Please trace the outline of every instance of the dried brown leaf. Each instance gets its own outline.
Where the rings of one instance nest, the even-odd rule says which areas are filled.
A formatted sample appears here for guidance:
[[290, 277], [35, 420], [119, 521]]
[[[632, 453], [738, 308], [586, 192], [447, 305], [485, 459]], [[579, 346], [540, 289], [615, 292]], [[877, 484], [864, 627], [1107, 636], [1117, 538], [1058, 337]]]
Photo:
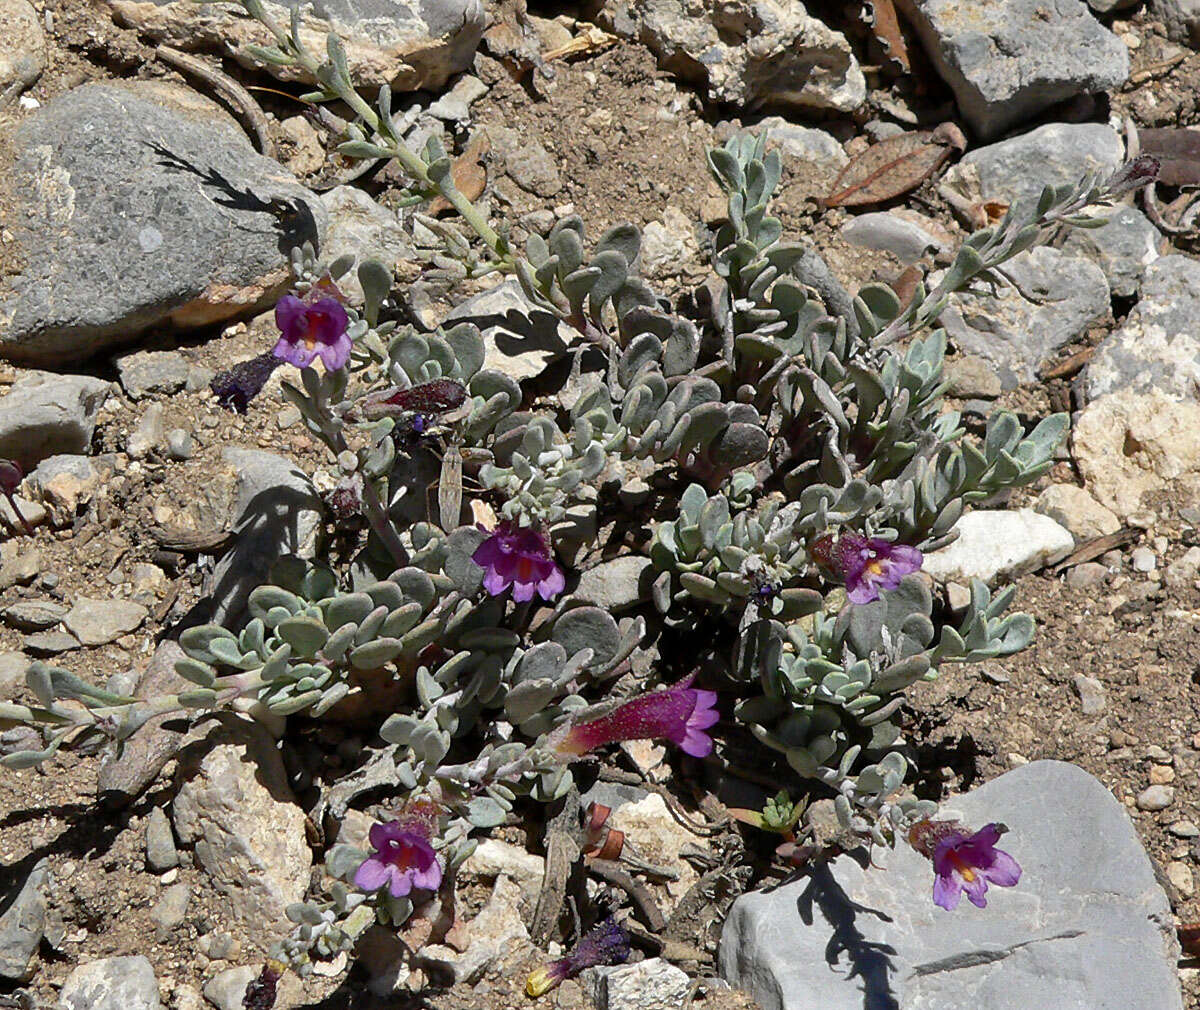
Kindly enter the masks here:
[[822, 201], [825, 207], [854, 206], [883, 202], [916, 188], [942, 166], [955, 151], [961, 152], [966, 146], [962, 133], [953, 124], [945, 123], [933, 130], [901, 134], [871, 146], [848, 164], [836, 179], [831, 193]]
[[864, 0], [863, 18], [870, 27], [874, 36], [884, 49], [888, 57], [896, 62], [903, 73], [911, 73], [911, 64], [906, 42], [903, 36], [893, 0]]
[[[486, 136], [482, 134], [473, 140], [452, 165], [451, 173], [455, 186], [469, 201], [474, 202], [483, 194], [487, 180], [487, 172], [484, 158], [491, 148]], [[441, 195], [431, 201], [427, 212], [433, 217], [452, 209], [451, 204]]]
[[1200, 130], [1180, 128], [1138, 129], [1137, 135], [1141, 154], [1156, 157], [1160, 164], [1157, 182], [1172, 186], [1200, 186]]

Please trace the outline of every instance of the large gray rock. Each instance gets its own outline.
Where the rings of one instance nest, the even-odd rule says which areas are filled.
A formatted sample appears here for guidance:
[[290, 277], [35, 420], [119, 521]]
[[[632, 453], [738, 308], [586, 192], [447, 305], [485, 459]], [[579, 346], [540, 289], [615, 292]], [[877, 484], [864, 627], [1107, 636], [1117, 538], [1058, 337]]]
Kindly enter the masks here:
[[965, 176], [977, 173], [982, 200], [999, 202], [1036, 201], [1045, 185], [1075, 185], [1088, 175], [1111, 175], [1123, 162], [1123, 145], [1116, 131], [1104, 124], [1054, 124], [1045, 125], [1025, 134], [971, 151], [947, 172], [947, 181], [953, 184]]
[[1164, 23], [1169, 38], [1176, 42], [1200, 48], [1200, 0], [1149, 0], [1149, 11], [1156, 18]]
[[42, 860], [35, 865], [14, 896], [6, 896], [3, 914], [0, 914], [0, 977], [12, 981], [27, 981], [32, 975], [31, 962], [45, 930], [46, 902], [44, 891], [47, 882], [48, 868], [46, 861]]
[[61, 989], [59, 1006], [60, 1010], [162, 1010], [157, 980], [150, 962], [144, 955], [106, 958], [76, 967], [68, 976]]
[[15, 459], [28, 473], [43, 459], [58, 454], [86, 454], [89, 450], [98, 412], [111, 388], [110, 382], [87, 376], [65, 376], [44, 372], [33, 372], [21, 377], [0, 400], [0, 457]]
[[46, 60], [45, 38], [38, 13], [28, 0], [0, 0], [0, 27], [4, 28], [0, 36], [0, 107], [11, 102], [23, 91], [36, 82], [45, 68]]
[[948, 546], [925, 556], [922, 570], [939, 581], [956, 581], [966, 585], [975, 577], [987, 583], [1012, 580], [1062, 559], [1075, 547], [1075, 541], [1071, 533], [1048, 516], [1024, 508], [1015, 510], [986, 510], [967, 513], [953, 526], [959, 537]]
[[321, 200], [329, 216], [329, 225], [323, 252], [324, 258], [329, 262], [348, 254], [356, 256], [356, 265], [337, 282], [339, 287], [353, 302], [361, 302], [363, 291], [357, 277], [357, 264], [367, 259], [376, 259], [392, 270], [402, 259], [411, 259], [414, 255], [410, 240], [395, 212], [383, 207], [360, 189], [350, 186], [338, 186], [321, 195]]
[[942, 313], [941, 322], [954, 345], [960, 350], [983, 357], [995, 367], [1006, 390], [1035, 380], [1039, 364], [1057, 349], [1083, 335], [1090, 326], [1104, 319], [1110, 311], [1110, 292], [1102, 272], [1095, 264], [1043, 245], [1010, 260], [1004, 269], [1016, 287], [997, 287], [994, 294], [985, 289], [953, 296], [949, 307]]
[[990, 138], [1056, 103], [1081, 94], [1104, 91], [1123, 83], [1129, 74], [1128, 48], [1093, 17], [1082, 0], [974, 0], [966, 4], [958, 0], [901, 0], [899, 5], [917, 30], [934, 65], [954, 93], [963, 115], [979, 135]]
[[[318, 0], [310, 6], [297, 0], [286, 0], [281, 4], [266, 2], [265, 7], [278, 24], [288, 25], [292, 7], [301, 7], [300, 28], [303, 43], [314, 53], [326, 53], [326, 36], [332, 31], [342, 38], [353, 78], [360, 87], [377, 89], [385, 84], [397, 90], [440, 90], [452, 75], [469, 68], [487, 22], [483, 0]], [[109, 0], [117, 21], [135, 28], [155, 41], [186, 49], [214, 49], [257, 71], [265, 68], [247, 52], [246, 44], [275, 45], [275, 41], [264, 27], [232, 7], [199, 6], [187, 0]], [[302, 71], [268, 64], [265, 69], [282, 80], [306, 79]]]
[[293, 554], [308, 558], [314, 557], [322, 518], [321, 503], [307, 477], [289, 459], [264, 451], [228, 447], [222, 452], [223, 459], [237, 471], [234, 545], [216, 565], [211, 578], [212, 621], [227, 624], [241, 614], [250, 592], [267, 581], [271, 567], [282, 555]]
[[987, 909], [979, 910], [965, 902], [952, 914], [932, 904], [933, 876], [929, 861], [901, 842], [894, 851], [874, 849], [871, 862], [847, 855], [817, 866], [807, 877], [768, 891], [744, 895], [735, 902], [723, 931], [719, 960], [722, 977], [753, 995], [763, 1010], [958, 1010], [967, 1005], [985, 1010], [1043, 1007], [1064, 1010], [1178, 1010], [1182, 1007], [1176, 961], [1179, 952], [1170, 906], [1125, 811], [1101, 783], [1073, 765], [1042, 760], [1022, 767], [946, 804], [943, 812], [975, 827], [997, 820], [1012, 829], [1001, 844], [1023, 867], [1017, 887], [989, 890]]
[[229, 910], [256, 935], [277, 937], [291, 931], [285, 916], [287, 905], [301, 900], [307, 888], [312, 859], [306, 840], [304, 812], [296, 805], [281, 758], [270, 735], [257, 723], [236, 719], [212, 730], [205, 738], [190, 745], [179, 754], [179, 788], [173, 806], [173, 825], [182, 842], [194, 844], [197, 860], [229, 902]]
[[1108, 223], [1098, 228], [1080, 228], [1069, 231], [1062, 246], [1063, 250], [1089, 259], [1101, 268], [1114, 295], [1125, 297], [1136, 295], [1148, 266], [1158, 259], [1161, 235], [1149, 219], [1133, 206], [1123, 205], [1113, 210], [1104, 209], [1100, 214], [1108, 217]]
[[619, 35], [636, 40], [652, 49], [663, 68], [703, 87], [708, 99], [751, 109], [765, 104], [849, 112], [863, 103], [866, 93], [864, 76], [845, 37], [808, 14], [802, 4], [778, 0], [734, 0], [728, 3], [688, 3], [683, 0], [608, 0], [600, 19]]
[[1106, 393], [1122, 390], [1145, 392], [1157, 389], [1176, 399], [1194, 398], [1200, 386], [1200, 262], [1180, 253], [1159, 258], [1146, 269], [1139, 301], [1130, 312], [1123, 326], [1103, 340], [1089, 364], [1086, 377], [1088, 396], [1094, 399]]
[[274, 161], [256, 154], [242, 130], [221, 108], [187, 88], [159, 82], [91, 83], [62, 95], [12, 128], [0, 141], [9, 145], [14, 160], [5, 180], [12, 197], [0, 221], [14, 236], [13, 252], [20, 272], [0, 285], [0, 356], [24, 362], [52, 363], [83, 359], [110, 345], [128, 341], [142, 329], [169, 321], [183, 328], [205, 325], [270, 305], [293, 280], [286, 251], [306, 240], [318, 241], [325, 215], [319, 201]]

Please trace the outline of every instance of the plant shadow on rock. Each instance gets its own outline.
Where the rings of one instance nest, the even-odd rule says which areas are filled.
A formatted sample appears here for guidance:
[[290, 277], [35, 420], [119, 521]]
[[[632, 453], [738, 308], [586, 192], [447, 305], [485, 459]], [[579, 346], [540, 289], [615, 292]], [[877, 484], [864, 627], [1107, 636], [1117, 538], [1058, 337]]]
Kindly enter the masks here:
[[[809, 883], [797, 900], [798, 913], [806, 926], [812, 926], [814, 919], [814, 906], [819, 909], [832, 931], [825, 953], [827, 964], [835, 971], [844, 954], [851, 968], [845, 978], [848, 983], [857, 977], [863, 981], [863, 1010], [899, 1010], [899, 1003], [892, 989], [890, 978], [895, 967], [891, 957], [897, 953], [891, 945], [869, 941], [855, 925], [859, 912], [873, 915], [885, 922], [893, 921], [885, 913], [854, 902], [836, 880], [827, 861], [815, 862], [810, 870]], [[866, 868], [870, 856], [864, 848], [848, 854]]]

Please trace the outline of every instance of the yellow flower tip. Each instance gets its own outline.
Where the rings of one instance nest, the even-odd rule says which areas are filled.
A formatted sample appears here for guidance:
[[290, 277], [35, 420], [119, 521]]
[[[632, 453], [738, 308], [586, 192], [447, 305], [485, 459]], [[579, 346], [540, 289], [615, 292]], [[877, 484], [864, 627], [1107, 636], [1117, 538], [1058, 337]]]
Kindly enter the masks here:
[[543, 967], [532, 972], [528, 977], [525, 988], [526, 993], [529, 997], [536, 998], [543, 995], [555, 986], [557, 980]]

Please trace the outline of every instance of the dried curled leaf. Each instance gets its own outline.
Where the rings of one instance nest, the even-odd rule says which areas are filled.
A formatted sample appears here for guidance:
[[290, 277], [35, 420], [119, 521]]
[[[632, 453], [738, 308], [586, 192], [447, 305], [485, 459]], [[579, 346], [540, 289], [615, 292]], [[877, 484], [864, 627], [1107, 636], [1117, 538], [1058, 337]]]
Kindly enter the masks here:
[[873, 145], [849, 163], [836, 178], [831, 194], [822, 201], [826, 207], [863, 205], [882, 202], [905, 193], [919, 185], [936, 171], [955, 153], [964, 151], [967, 144], [960, 130], [951, 123], [943, 123], [934, 130], [902, 134]]
[[863, 20], [870, 27], [875, 38], [883, 48], [887, 56], [897, 64], [899, 69], [906, 74], [911, 72], [911, 65], [907, 45], [903, 36], [893, 0], [863, 0]]
[[1159, 163], [1158, 182], [1171, 186], [1200, 186], [1200, 130], [1184, 128], [1138, 129], [1137, 136], [1141, 153], [1155, 157]]

